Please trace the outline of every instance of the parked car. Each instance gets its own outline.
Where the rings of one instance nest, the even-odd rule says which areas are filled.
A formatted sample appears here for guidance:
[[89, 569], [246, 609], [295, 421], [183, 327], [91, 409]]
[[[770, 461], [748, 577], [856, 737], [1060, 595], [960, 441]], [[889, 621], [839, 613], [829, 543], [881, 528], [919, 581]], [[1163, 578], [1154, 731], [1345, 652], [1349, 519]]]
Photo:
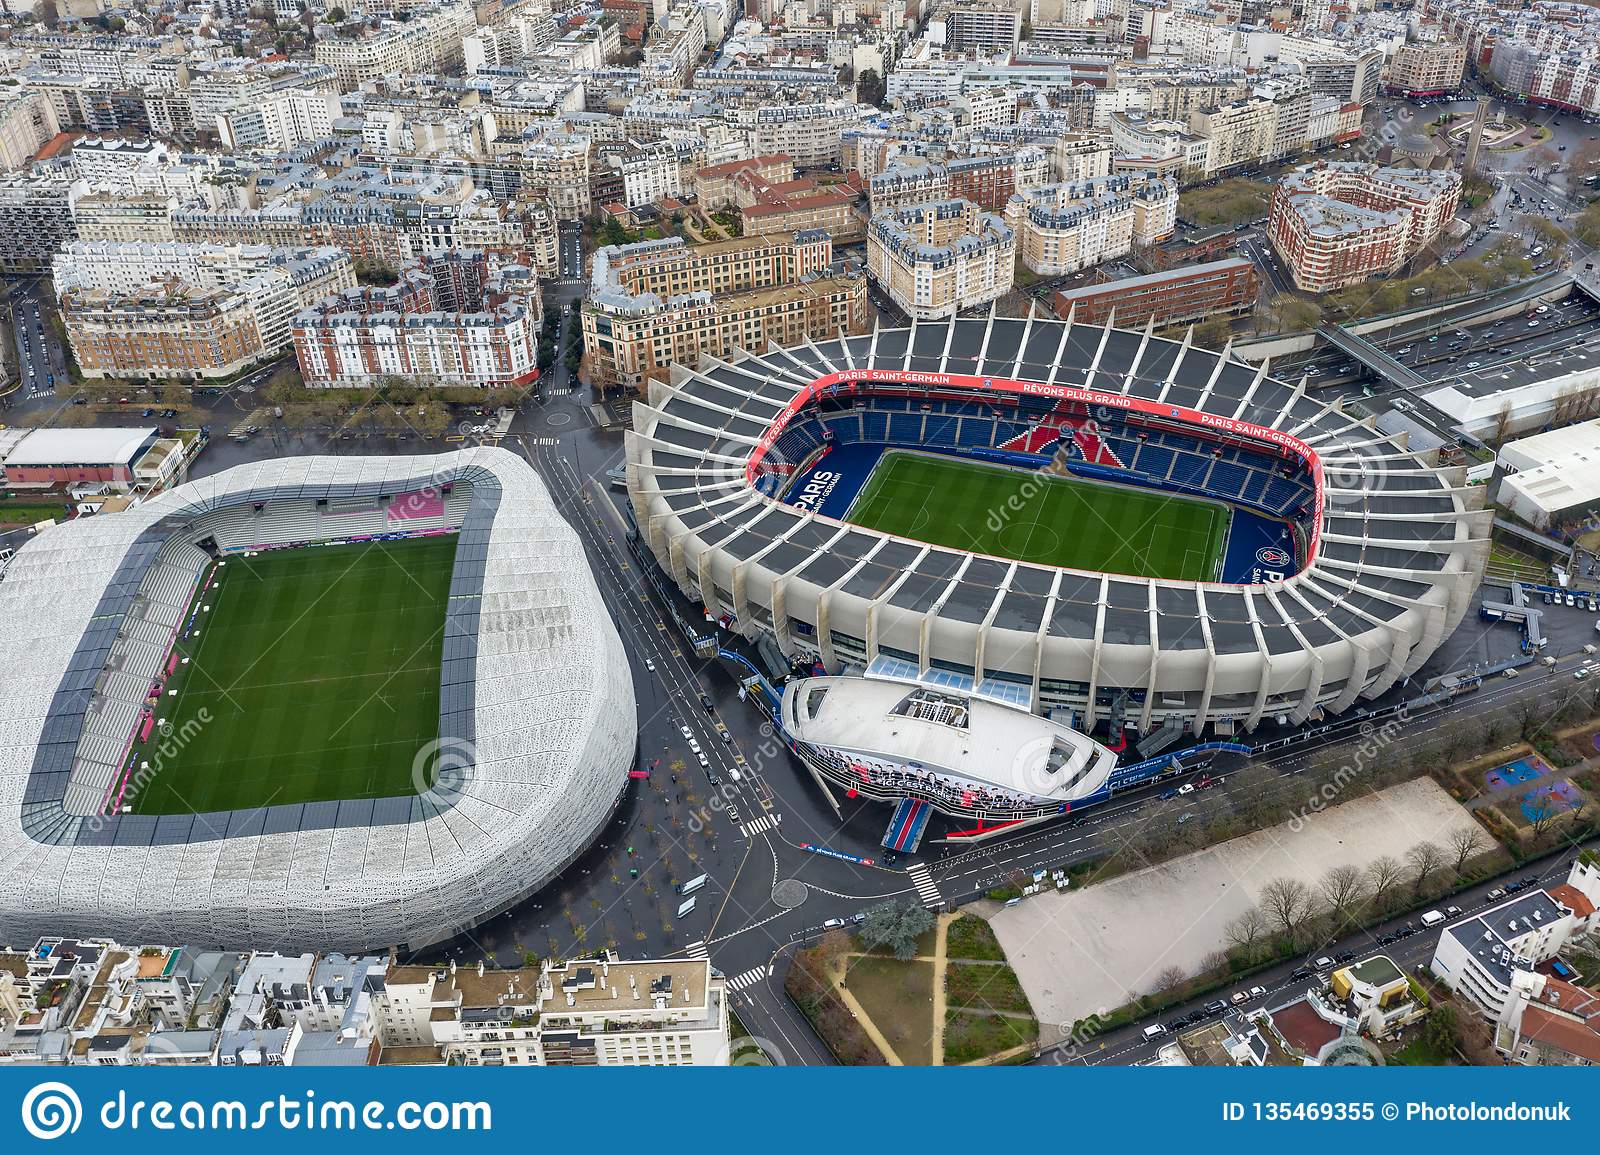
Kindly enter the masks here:
[[1248, 993], [1251, 999], [1265, 997], [1268, 993], [1266, 988], [1260, 985], [1256, 985], [1249, 988]]
[[1204, 1008], [1205, 1013], [1209, 1016], [1219, 1015], [1223, 1013], [1227, 1010], [1228, 1005], [1224, 1000], [1218, 999], [1207, 1003]]
[[1290, 976], [1290, 981], [1298, 981], [1309, 978], [1315, 973], [1314, 968], [1307, 966], [1302, 966], [1295, 969]]
[[1501, 887], [1497, 887], [1488, 892], [1485, 896], [1486, 900], [1493, 901], [1502, 898], [1508, 893], [1506, 888]]

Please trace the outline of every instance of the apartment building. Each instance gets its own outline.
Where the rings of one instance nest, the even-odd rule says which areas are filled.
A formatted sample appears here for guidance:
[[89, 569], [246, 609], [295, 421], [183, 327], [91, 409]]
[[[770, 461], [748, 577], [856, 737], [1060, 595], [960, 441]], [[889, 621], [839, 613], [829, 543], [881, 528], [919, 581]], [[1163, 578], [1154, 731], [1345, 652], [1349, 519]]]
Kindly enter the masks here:
[[1042, 186], [1050, 180], [1051, 157], [1039, 146], [1027, 146], [1014, 152], [964, 157], [940, 164], [924, 163], [895, 164], [872, 178], [868, 185], [871, 211], [875, 214], [933, 200], [962, 199], [973, 202], [986, 212], [1001, 212], [1016, 191]]
[[474, 1066], [717, 1065], [728, 1063], [729, 1044], [725, 981], [703, 960], [621, 962], [614, 951], [596, 957], [510, 971], [467, 968], [390, 967], [379, 1003], [387, 1061], [441, 1063]]
[[1410, 42], [1401, 47], [1389, 61], [1384, 84], [1385, 91], [1410, 97], [1433, 96], [1457, 91], [1462, 84], [1467, 56], [1467, 46], [1454, 40]]
[[983, 212], [970, 201], [946, 200], [907, 207], [873, 216], [868, 228], [868, 271], [874, 281], [912, 318], [929, 320], [952, 316], [959, 311], [984, 305], [1012, 290], [1017, 246], [1015, 231], [997, 215]]
[[782, 153], [791, 157], [797, 166], [807, 168], [840, 164], [841, 138], [844, 131], [860, 123], [863, 114], [856, 105], [842, 101], [791, 104], [767, 104], [729, 108], [726, 115], [727, 122], [747, 134], [752, 152], [757, 155]]
[[265, 246], [215, 246], [174, 242], [75, 241], [64, 246], [51, 265], [69, 344], [85, 377], [111, 376], [195, 379], [225, 376], [254, 360], [283, 349], [292, 342], [290, 319], [309, 304], [355, 285], [353, 262], [345, 251], [333, 248], [276, 249]]
[[1571, 940], [1600, 926], [1600, 858], [1587, 851], [1575, 860], [1564, 883], [1520, 892], [1484, 912], [1458, 920], [1442, 928], [1429, 969], [1444, 984], [1478, 1008], [1485, 1018], [1503, 1026], [1516, 1020], [1519, 1002], [1535, 999], [1542, 984], [1526, 976], [1537, 973], [1549, 978], [1555, 970], [1550, 965]]
[[856, 208], [859, 195], [859, 187], [849, 183], [822, 184], [808, 177], [774, 183], [751, 171], [737, 177], [735, 194], [744, 233], [755, 236], [821, 230], [840, 243], [856, 242], [864, 237], [866, 219]]
[[591, 289], [583, 309], [584, 346], [593, 379], [605, 386], [640, 387], [647, 379], [662, 376], [673, 363], [695, 364], [702, 353], [724, 357], [741, 348], [765, 348], [768, 342], [798, 342], [810, 337], [864, 332], [868, 324], [865, 277], [833, 273], [832, 239], [823, 231], [746, 236], [735, 240], [692, 246], [677, 238], [601, 248], [594, 254]]
[[359, 388], [394, 378], [414, 384], [445, 387], [515, 388], [537, 379], [537, 337], [542, 314], [536, 279], [531, 268], [508, 257], [464, 250], [453, 250], [428, 256], [401, 271], [393, 285], [352, 287], [302, 310], [293, 320], [292, 337], [304, 384], [311, 388]]
[[1296, 169], [1280, 180], [1272, 204], [1267, 233], [1298, 287], [1307, 292], [1325, 292], [1395, 271], [1431, 241], [1452, 219], [1460, 194], [1460, 176], [1453, 172], [1390, 168], [1355, 162], [1321, 162]]
[[405, 22], [381, 19], [368, 23], [346, 23], [333, 34], [317, 38], [314, 55], [316, 62], [332, 69], [340, 91], [351, 92], [367, 81], [408, 74], [445, 73], [464, 64], [461, 42], [476, 32], [476, 19], [470, 5], [451, 2], [432, 9], [413, 11]]
[[23, 91], [0, 99], [0, 171], [10, 172], [24, 167], [41, 148], [55, 136], [59, 129], [53, 106], [40, 92]]
[[93, 193], [79, 198], [73, 206], [75, 232], [78, 239], [89, 241], [133, 242], [140, 241], [172, 241], [176, 239], [173, 229], [173, 218], [180, 205], [176, 197], [161, 194], [125, 195], [110, 193]]
[[743, 174], [752, 173], [762, 181], [770, 185], [782, 184], [795, 179], [795, 169], [792, 158], [783, 153], [747, 158], [701, 168], [694, 173], [693, 190], [701, 209], [709, 213], [737, 206], [736, 182]]
[[1189, 130], [1207, 141], [1205, 170], [1208, 175], [1257, 163], [1270, 153], [1277, 135], [1276, 105], [1270, 100], [1246, 98], [1212, 108], [1193, 111], [1190, 116]]
[[635, 145], [618, 159], [623, 184], [624, 202], [630, 209], [651, 204], [665, 197], [680, 197], [693, 189], [693, 173], [699, 169], [704, 154], [693, 142], [679, 139], [658, 141]]
[[74, 208], [79, 199], [90, 192], [87, 182], [56, 175], [19, 175], [0, 178], [0, 271], [7, 273], [32, 273], [47, 269], [57, 250], [76, 236]]
[[217, 117], [216, 130], [224, 148], [233, 152], [264, 151], [281, 152], [306, 142], [325, 139], [332, 135], [333, 123], [343, 114], [339, 95], [302, 89], [270, 93], [247, 105], [235, 107]]
[[1101, 326], [1114, 317], [1118, 327], [1141, 328], [1152, 322], [1157, 329], [1253, 310], [1261, 289], [1261, 279], [1252, 262], [1241, 258], [1228, 259], [1056, 291], [1053, 307], [1058, 317]]
[[946, 7], [931, 19], [928, 38], [935, 43], [942, 43], [947, 51], [954, 53], [974, 52], [987, 54], [1015, 49], [1020, 39], [1023, 16], [1019, 8], [1010, 4], [977, 2], [960, 2]]
[[1028, 269], [1042, 276], [1060, 276], [1129, 254], [1134, 248], [1150, 246], [1171, 235], [1176, 227], [1177, 183], [1148, 173], [1118, 173], [1086, 181], [1058, 184], [1016, 194], [1006, 206], [1005, 222], [1016, 234], [1017, 255]]

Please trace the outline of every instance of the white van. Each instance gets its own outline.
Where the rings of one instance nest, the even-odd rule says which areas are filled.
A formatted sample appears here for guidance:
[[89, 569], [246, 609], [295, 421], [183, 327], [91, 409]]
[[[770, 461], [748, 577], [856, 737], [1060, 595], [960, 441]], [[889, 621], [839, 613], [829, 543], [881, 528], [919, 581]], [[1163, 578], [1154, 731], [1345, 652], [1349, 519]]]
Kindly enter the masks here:
[[1442, 912], [1438, 910], [1430, 910], [1420, 917], [1422, 926], [1430, 928], [1442, 924], [1446, 919], [1446, 915]]
[[1166, 1027], [1158, 1023], [1144, 1028], [1143, 1032], [1143, 1036], [1146, 1041], [1150, 1041], [1167, 1033]]

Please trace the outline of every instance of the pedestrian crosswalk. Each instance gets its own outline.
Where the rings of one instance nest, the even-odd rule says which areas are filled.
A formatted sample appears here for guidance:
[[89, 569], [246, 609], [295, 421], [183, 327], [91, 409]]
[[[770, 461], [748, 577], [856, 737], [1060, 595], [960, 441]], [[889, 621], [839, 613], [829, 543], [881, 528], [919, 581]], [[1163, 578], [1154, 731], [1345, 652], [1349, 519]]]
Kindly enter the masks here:
[[771, 967], [763, 965], [749, 970], [728, 980], [726, 985], [734, 992], [742, 991], [769, 977], [772, 972]]
[[686, 952], [690, 958], [700, 960], [705, 960], [709, 959], [709, 954], [706, 948], [703, 940], [695, 940], [687, 944]]
[[559, 439], [554, 437], [536, 437], [531, 439], [532, 443], [537, 446], [554, 446], [559, 444]]
[[925, 866], [919, 862], [908, 867], [907, 874], [925, 906], [935, 907], [944, 905], [942, 895]]
[[754, 820], [742, 827], [742, 831], [746, 838], [751, 838], [764, 831], [777, 828], [778, 822], [775, 816], [769, 815]]

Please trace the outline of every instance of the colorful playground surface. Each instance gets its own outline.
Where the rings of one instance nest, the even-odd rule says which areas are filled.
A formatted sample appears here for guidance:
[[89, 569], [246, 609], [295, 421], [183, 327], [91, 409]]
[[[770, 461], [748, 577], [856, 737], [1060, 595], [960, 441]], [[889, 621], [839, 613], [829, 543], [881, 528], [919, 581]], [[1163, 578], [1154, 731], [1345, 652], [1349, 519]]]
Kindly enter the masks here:
[[1533, 753], [1527, 756], [1493, 768], [1485, 772], [1484, 778], [1486, 788], [1492, 790], [1533, 781], [1550, 773], [1553, 768], [1541, 757]]
[[1583, 797], [1570, 781], [1562, 780], [1547, 786], [1541, 786], [1522, 796], [1518, 802], [1524, 817], [1531, 823], [1578, 809], [1583, 804]]

